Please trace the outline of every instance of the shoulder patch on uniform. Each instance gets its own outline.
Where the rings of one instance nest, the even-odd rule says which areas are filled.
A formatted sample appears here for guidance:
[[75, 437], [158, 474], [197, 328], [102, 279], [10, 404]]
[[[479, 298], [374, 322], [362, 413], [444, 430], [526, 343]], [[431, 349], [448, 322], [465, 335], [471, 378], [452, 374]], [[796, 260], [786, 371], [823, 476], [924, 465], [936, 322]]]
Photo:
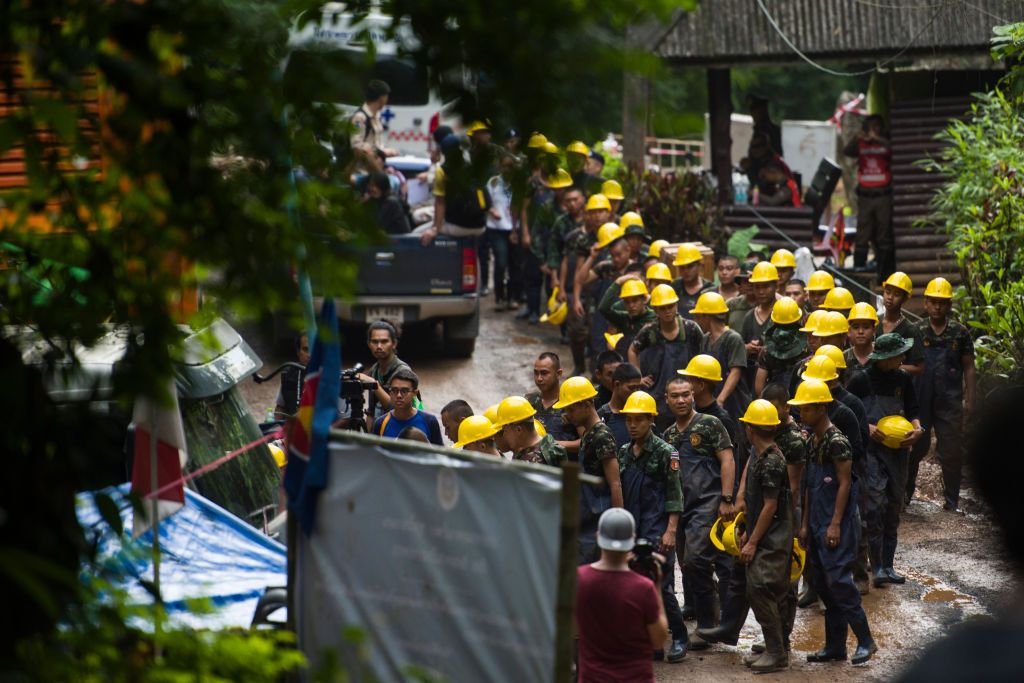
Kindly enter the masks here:
[[674, 471], [678, 471], [680, 466], [679, 459], [679, 452], [674, 449], [670, 453], [670, 469]]

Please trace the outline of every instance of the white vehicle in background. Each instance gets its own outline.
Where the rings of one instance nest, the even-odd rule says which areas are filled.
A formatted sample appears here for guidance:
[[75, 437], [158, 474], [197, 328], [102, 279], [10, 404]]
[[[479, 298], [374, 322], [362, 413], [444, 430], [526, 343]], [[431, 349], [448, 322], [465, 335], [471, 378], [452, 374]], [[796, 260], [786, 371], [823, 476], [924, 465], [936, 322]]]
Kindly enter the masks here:
[[[387, 82], [391, 88], [389, 103], [381, 113], [384, 135], [381, 146], [398, 150], [400, 155], [427, 158], [432, 144], [431, 133], [439, 124], [458, 125], [458, 117], [448, 118], [445, 112], [446, 107], [437, 92], [429, 87], [427, 74], [410, 60], [400, 56], [400, 47], [414, 47], [417, 40], [408, 27], [400, 26], [395, 40], [386, 35], [393, 19], [372, 8], [366, 16], [356, 17], [341, 3], [326, 3], [323, 8], [322, 19], [293, 30], [289, 40], [291, 52], [287, 69], [308, 70], [323, 77], [322, 102], [334, 103], [347, 116], [363, 103], [363, 89], [368, 81], [375, 78]], [[373, 65], [366, 64], [367, 38], [373, 42], [376, 58]], [[345, 75], [335, 79], [330, 77], [332, 72]], [[353, 78], [354, 72], [362, 77]]]

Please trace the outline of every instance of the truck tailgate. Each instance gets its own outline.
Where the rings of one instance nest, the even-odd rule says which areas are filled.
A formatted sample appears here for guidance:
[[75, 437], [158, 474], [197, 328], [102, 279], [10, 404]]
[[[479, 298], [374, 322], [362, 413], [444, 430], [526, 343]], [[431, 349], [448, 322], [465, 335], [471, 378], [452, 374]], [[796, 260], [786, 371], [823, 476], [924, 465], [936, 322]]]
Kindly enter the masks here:
[[[389, 244], [369, 247], [362, 253], [357, 281], [357, 295], [389, 296], [398, 295], [447, 295], [463, 293], [463, 260], [468, 257], [475, 259], [475, 250], [454, 239], [438, 236], [428, 248], [420, 244], [418, 235], [391, 236]], [[464, 255], [464, 250], [472, 253]]]

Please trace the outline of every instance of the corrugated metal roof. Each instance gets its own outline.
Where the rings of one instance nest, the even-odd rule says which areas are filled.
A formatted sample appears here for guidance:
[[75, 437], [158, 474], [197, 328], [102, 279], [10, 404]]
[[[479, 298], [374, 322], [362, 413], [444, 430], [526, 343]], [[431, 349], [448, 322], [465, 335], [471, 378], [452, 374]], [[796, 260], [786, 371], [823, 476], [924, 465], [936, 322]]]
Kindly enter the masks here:
[[[886, 59], [897, 55], [911, 57], [988, 52], [993, 26], [1024, 20], [1024, 2], [1020, 0], [762, 0], [784, 34], [802, 51], [815, 59]], [[702, 0], [699, 10], [689, 13], [681, 12], [654, 50], [658, 55], [676, 64], [725, 65], [747, 62], [793, 61], [799, 58], [774, 29], [755, 0]]]

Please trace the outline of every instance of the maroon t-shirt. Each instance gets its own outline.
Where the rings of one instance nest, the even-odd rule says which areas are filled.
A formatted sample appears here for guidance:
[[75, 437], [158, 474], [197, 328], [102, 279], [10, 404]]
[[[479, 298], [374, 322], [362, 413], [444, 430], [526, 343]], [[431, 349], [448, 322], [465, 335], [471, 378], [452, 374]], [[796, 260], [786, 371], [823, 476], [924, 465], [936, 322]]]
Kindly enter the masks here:
[[647, 626], [659, 619], [658, 596], [652, 580], [631, 571], [611, 571], [599, 570], [590, 565], [578, 566], [577, 609], [577, 621], [579, 637], [579, 682], [584, 683], [653, 683], [652, 647]]

